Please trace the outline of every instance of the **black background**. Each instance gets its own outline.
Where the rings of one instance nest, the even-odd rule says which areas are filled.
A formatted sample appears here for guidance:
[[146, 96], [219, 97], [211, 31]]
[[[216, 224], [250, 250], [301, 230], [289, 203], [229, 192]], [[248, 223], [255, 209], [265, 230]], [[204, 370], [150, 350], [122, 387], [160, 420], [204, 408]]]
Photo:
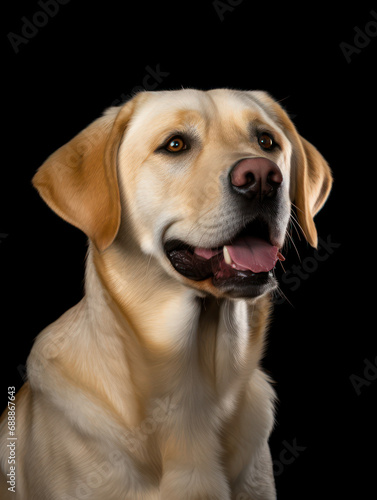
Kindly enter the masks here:
[[[192, 2], [95, 2], [71, 0], [15, 52], [7, 36], [11, 32], [22, 36], [23, 16], [30, 20], [42, 10], [37, 1], [17, 1], [9, 8], [3, 34], [6, 65], [2, 98], [4, 138], [2, 163], [0, 239], [1, 293], [1, 354], [3, 407], [7, 399], [7, 386], [21, 387], [25, 361], [36, 334], [82, 298], [86, 237], [50, 211], [31, 186], [31, 178], [44, 159], [100, 115], [105, 108], [129, 95], [135, 87], [142, 86], [149, 67], [166, 73], [154, 90], [194, 87], [201, 89], [220, 87], [267, 90], [286, 107], [301, 134], [319, 149], [331, 166], [335, 180], [330, 199], [315, 219], [321, 240], [336, 242], [331, 251], [321, 250], [326, 260], [316, 261], [313, 249], [295, 238], [301, 257], [301, 264], [291, 249], [284, 267], [297, 277], [304, 267], [313, 269], [292, 284], [282, 282], [282, 290], [289, 300], [276, 305], [264, 365], [275, 381], [278, 398], [276, 426], [270, 440], [279, 499], [327, 498], [370, 498], [375, 490], [375, 438], [377, 374], [364, 371], [366, 361], [377, 363], [374, 293], [376, 132], [375, 121], [377, 36], [347, 59], [341, 49], [341, 42], [355, 45], [356, 27], [364, 30], [377, 6], [367, 2], [341, 7], [289, 7], [244, 0], [220, 14], [212, 1]], [[296, 457], [284, 452], [288, 444], [300, 446]], [[352, 383], [357, 375], [367, 381], [357, 392]]]

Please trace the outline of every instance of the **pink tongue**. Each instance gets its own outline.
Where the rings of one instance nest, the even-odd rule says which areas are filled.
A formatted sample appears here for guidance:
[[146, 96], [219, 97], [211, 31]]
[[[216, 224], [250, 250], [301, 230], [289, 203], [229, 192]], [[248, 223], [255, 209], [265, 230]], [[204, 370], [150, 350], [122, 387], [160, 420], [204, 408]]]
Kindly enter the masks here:
[[236, 240], [234, 244], [227, 246], [228, 251], [231, 258], [235, 265], [236, 269], [243, 270], [250, 270], [255, 273], [271, 271], [279, 258], [284, 259], [277, 247], [272, 245], [266, 241], [255, 237], [248, 237]]
[[222, 246], [221, 248], [213, 249], [215, 250], [204, 248], [196, 247], [194, 251], [195, 254], [205, 259], [209, 259], [213, 257], [215, 255], [221, 252], [222, 252]]
[[[255, 273], [267, 272], [273, 269], [278, 259], [281, 260], [285, 260], [281, 253], [278, 251], [278, 247], [272, 245], [266, 241], [255, 237], [238, 238], [232, 245], [226, 245], [230, 256], [233, 262], [232, 267], [239, 270], [249, 270]], [[195, 254], [207, 259], [211, 258], [215, 255], [223, 251], [223, 248], [213, 249], [195, 248]]]

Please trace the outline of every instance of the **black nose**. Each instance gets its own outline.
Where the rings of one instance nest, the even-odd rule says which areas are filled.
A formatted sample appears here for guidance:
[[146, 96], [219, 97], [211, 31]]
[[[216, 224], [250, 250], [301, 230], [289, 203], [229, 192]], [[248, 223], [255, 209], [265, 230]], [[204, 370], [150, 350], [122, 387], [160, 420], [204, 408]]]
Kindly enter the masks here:
[[253, 198], [258, 194], [262, 200], [265, 197], [271, 198], [275, 196], [283, 181], [283, 176], [278, 166], [273, 162], [266, 158], [259, 157], [255, 158], [247, 158], [240, 161], [234, 166], [230, 172], [229, 177], [231, 188], [236, 192], [248, 198]]

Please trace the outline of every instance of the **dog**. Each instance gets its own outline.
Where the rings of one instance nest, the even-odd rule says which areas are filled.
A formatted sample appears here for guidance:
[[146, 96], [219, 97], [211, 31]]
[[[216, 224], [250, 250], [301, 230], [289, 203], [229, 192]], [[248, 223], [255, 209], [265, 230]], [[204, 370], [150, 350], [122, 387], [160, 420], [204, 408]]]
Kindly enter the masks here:
[[8, 409], [3, 413], [1, 427], [1, 494], [3, 499], [38, 500], [82, 499], [135, 500], [211, 499], [216, 500], [273, 500], [276, 494], [268, 439], [274, 424], [275, 391], [260, 365], [276, 282], [274, 267], [284, 258], [284, 245], [294, 204], [302, 232], [311, 246], [318, 245], [314, 216], [325, 203], [332, 185], [331, 169], [318, 150], [300, 135], [286, 112], [267, 92], [224, 89], [202, 90], [184, 89], [173, 91], [141, 92], [119, 107], [110, 107], [104, 114], [46, 160], [31, 181], [47, 205], [63, 219], [83, 231], [88, 237], [84, 298], [38, 335], [27, 361], [27, 380], [15, 397], [16, 432], [14, 477], [15, 495], [9, 479]]

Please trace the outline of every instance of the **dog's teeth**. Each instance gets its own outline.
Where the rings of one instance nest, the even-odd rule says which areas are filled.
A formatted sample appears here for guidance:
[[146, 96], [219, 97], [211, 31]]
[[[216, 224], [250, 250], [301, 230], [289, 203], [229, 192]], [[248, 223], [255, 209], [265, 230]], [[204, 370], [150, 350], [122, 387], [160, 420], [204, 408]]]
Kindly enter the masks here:
[[223, 253], [225, 262], [229, 265], [232, 265], [232, 260], [228, 250], [226, 246], [224, 246], [223, 249]]

